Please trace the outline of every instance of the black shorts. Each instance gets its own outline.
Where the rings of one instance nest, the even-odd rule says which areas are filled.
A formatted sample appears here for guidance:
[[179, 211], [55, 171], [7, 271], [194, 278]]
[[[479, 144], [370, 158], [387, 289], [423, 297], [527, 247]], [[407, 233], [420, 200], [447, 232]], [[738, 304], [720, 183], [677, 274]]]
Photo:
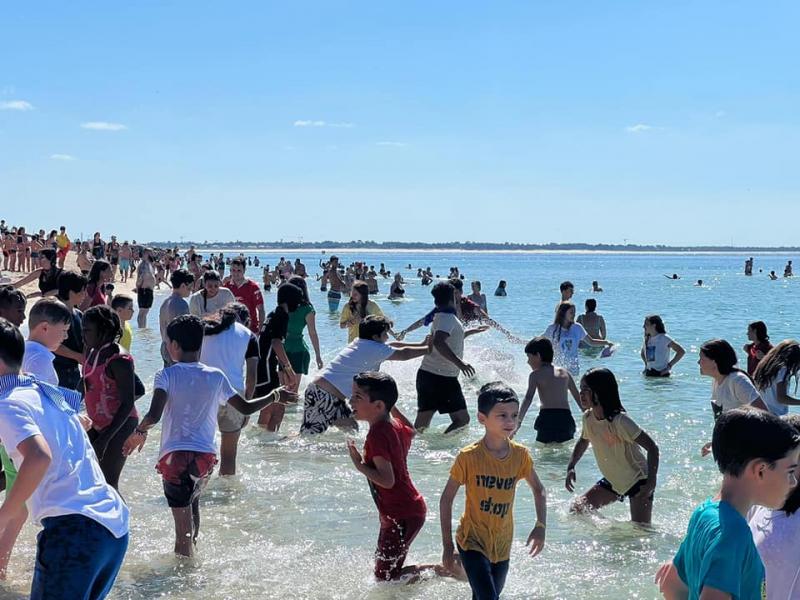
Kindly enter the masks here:
[[462, 410], [466, 410], [466, 403], [458, 377], [448, 377], [435, 374], [420, 369], [417, 373], [416, 380], [418, 411], [422, 412], [433, 411], [443, 414], [448, 414]]
[[534, 428], [537, 432], [536, 441], [543, 443], [561, 443], [573, 439], [576, 429], [576, 425], [570, 410], [568, 409], [551, 408], [549, 409], [541, 409], [534, 423]]
[[117, 257], [112, 256], [111, 258], [110, 256], [110, 264], [113, 266], [117, 266], [119, 262], [119, 258]]
[[662, 372], [656, 369], [646, 369], [645, 372], [645, 376], [650, 377], [670, 377], [670, 373], [668, 370], [666, 373], [662, 373]]
[[[647, 479], [642, 479], [636, 482], [628, 491], [623, 494], [621, 494], [615, 490], [610, 482], [605, 478], [603, 478], [597, 482], [598, 486], [611, 492], [617, 496], [618, 501], [623, 502], [626, 497], [629, 498], [638, 494], [643, 485], [647, 484]], [[654, 492], [650, 498], [651, 500], [654, 496]]]
[[140, 309], [148, 309], [152, 307], [154, 298], [154, 293], [153, 289], [149, 288], [137, 288], [137, 302]]

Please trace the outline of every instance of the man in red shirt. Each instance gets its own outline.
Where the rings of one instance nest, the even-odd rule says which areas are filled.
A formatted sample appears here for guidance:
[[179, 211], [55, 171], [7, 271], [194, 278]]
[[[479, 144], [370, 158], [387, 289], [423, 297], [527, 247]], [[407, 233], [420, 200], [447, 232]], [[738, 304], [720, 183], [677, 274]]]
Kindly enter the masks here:
[[223, 285], [232, 292], [237, 301], [247, 306], [250, 314], [250, 328], [254, 333], [258, 333], [260, 324], [264, 322], [265, 316], [264, 301], [260, 290], [258, 284], [251, 280], [245, 278], [245, 273], [246, 265], [243, 259], [237, 258], [231, 261], [230, 277]]

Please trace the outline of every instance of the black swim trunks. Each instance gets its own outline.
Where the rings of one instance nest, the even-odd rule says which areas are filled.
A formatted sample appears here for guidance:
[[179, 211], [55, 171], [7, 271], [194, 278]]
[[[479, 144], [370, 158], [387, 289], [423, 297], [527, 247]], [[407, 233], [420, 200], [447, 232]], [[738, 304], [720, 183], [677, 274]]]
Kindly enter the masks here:
[[[597, 482], [598, 486], [611, 492], [617, 496], [618, 501], [623, 502], [626, 497], [629, 498], [637, 495], [643, 486], [647, 483], [647, 479], [642, 479], [638, 481], [625, 493], [621, 494], [615, 490], [610, 482], [605, 478], [603, 478]], [[654, 491], [650, 496], [651, 501], [654, 496]]]
[[573, 439], [576, 429], [576, 425], [570, 410], [568, 409], [554, 408], [546, 409], [540, 410], [534, 424], [534, 428], [537, 432], [536, 441], [543, 443], [561, 443]]
[[152, 307], [154, 298], [154, 292], [152, 288], [137, 288], [137, 303], [140, 309], [148, 309]]
[[435, 411], [441, 414], [448, 414], [462, 410], [466, 410], [466, 401], [458, 377], [450, 377], [438, 375], [421, 369], [417, 371], [416, 384], [418, 408], [419, 412]]

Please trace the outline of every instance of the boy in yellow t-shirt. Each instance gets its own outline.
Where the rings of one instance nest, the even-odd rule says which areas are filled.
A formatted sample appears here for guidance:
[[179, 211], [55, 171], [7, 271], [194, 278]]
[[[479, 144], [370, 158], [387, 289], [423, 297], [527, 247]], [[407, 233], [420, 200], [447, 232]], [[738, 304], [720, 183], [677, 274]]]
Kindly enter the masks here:
[[518, 397], [511, 388], [500, 382], [493, 382], [482, 386], [478, 398], [478, 421], [485, 426], [486, 433], [482, 439], [460, 451], [451, 470], [449, 479], [440, 499], [440, 514], [443, 544], [443, 565], [446, 571], [455, 572], [455, 550], [452, 538], [452, 504], [460, 486], [466, 486], [465, 510], [457, 530], [456, 539], [460, 559], [476, 600], [496, 600], [502, 591], [508, 570], [513, 531], [513, 506], [517, 482], [524, 479], [533, 491], [537, 522], [527, 538], [531, 556], [535, 556], [543, 549], [546, 529], [546, 499], [545, 488], [539, 479], [527, 448], [509, 439], [516, 430], [519, 407]]
[[129, 322], [132, 318], [134, 311], [132, 297], [124, 294], [118, 294], [113, 298], [111, 306], [119, 317], [123, 332], [119, 342], [122, 347], [129, 353], [132, 345], [132, 329]]

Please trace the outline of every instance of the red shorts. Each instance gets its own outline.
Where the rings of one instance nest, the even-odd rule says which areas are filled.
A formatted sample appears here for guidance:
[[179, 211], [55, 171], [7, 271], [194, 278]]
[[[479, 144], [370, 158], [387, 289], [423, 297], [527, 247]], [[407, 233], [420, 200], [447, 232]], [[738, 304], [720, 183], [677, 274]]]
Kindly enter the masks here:
[[396, 518], [380, 515], [381, 525], [379, 534], [376, 553], [375, 574], [376, 580], [387, 581], [399, 578], [410, 546], [425, 523], [425, 516], [421, 515], [402, 518]]
[[65, 258], [68, 254], [70, 247], [69, 245], [63, 248], [59, 248], [57, 251], [57, 257], [60, 258]]
[[179, 450], [164, 455], [156, 465], [156, 470], [162, 475], [164, 491], [168, 504], [172, 508], [184, 508], [192, 505], [199, 497], [212, 473], [217, 460], [215, 453], [205, 453]]

